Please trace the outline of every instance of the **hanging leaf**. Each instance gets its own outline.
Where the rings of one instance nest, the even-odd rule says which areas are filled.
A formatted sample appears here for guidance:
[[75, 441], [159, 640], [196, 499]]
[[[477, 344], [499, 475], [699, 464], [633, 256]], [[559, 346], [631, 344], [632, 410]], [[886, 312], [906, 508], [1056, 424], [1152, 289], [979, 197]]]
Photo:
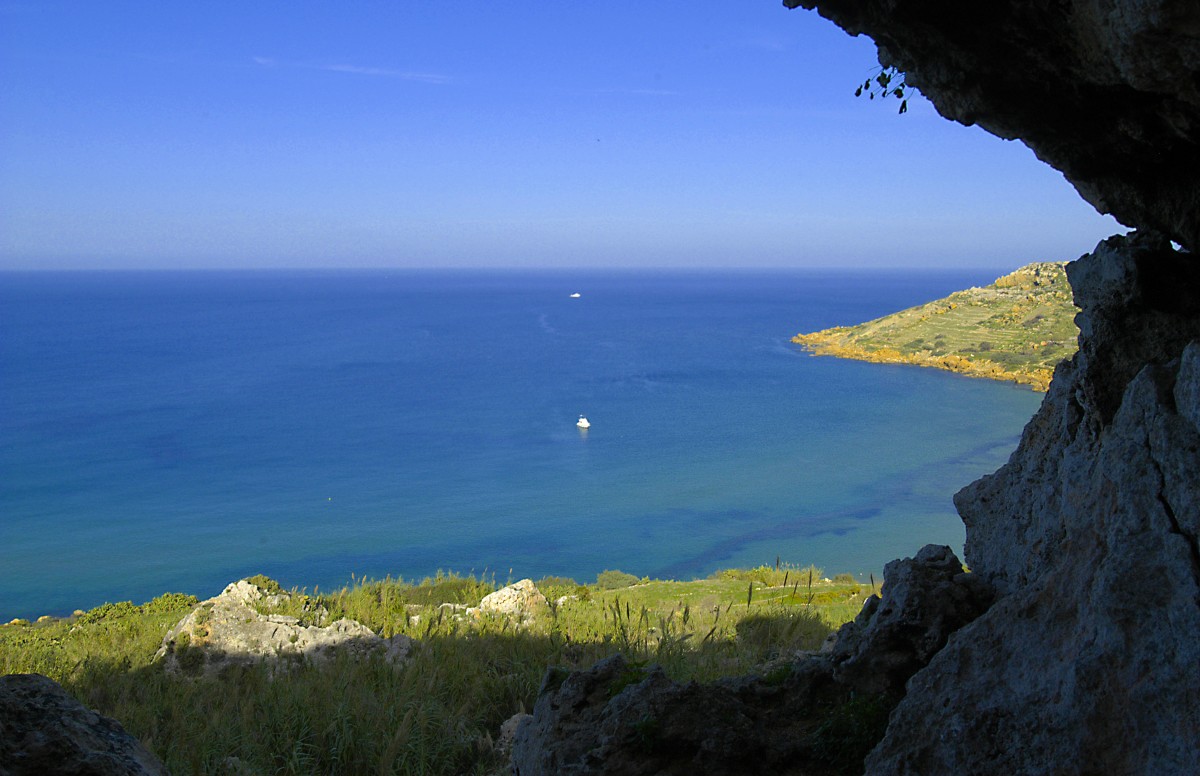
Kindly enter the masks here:
[[899, 114], [903, 114], [907, 112], [907, 100], [902, 100], [899, 110]]
[[860, 87], [856, 89], [855, 94], [856, 97], [861, 97], [862, 91], [863, 91], [862, 87]]

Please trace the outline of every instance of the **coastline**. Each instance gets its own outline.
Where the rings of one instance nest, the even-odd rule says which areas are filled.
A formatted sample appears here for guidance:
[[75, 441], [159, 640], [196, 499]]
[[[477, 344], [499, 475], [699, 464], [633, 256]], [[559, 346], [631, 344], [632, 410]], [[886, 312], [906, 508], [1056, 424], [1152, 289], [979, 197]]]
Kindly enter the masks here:
[[886, 364], [903, 364], [940, 369], [967, 376], [1026, 385], [1035, 391], [1045, 393], [1058, 363], [1074, 354], [1079, 329], [1074, 324], [1075, 307], [1063, 262], [1038, 262], [1021, 267], [986, 286], [956, 291], [946, 297], [859, 324], [794, 335], [791, 341], [806, 348], [811, 354]]
[[803, 346], [813, 356], [825, 356], [883, 364], [901, 364], [940, 369], [971, 377], [982, 378], [1028, 385], [1032, 390], [1042, 393], [1047, 392], [1053, 373], [1053, 368], [1019, 369], [1007, 369], [992, 361], [973, 361], [957, 354], [947, 354], [938, 356], [919, 353], [904, 353], [892, 347], [869, 348], [850, 343], [845, 338], [843, 327], [816, 332], [796, 335], [790, 341]]

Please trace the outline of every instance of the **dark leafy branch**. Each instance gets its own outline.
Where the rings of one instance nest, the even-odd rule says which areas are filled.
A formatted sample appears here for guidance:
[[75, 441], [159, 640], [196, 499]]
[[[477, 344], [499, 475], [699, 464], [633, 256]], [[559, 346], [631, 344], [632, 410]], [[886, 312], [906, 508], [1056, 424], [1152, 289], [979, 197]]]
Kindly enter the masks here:
[[899, 113], [903, 115], [907, 110], [907, 94], [910, 90], [905, 81], [905, 74], [894, 67], [881, 68], [877, 74], [863, 82], [855, 91], [855, 97], [861, 97], [864, 93], [872, 100], [878, 96], [882, 99], [892, 96], [900, 100]]

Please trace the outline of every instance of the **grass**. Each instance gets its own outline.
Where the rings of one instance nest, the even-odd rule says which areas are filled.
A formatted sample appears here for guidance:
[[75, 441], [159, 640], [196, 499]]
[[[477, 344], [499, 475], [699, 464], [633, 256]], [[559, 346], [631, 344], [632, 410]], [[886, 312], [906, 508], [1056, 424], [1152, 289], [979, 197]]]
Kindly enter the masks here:
[[947, 297], [855, 326], [838, 327], [792, 338], [816, 354], [880, 362], [931, 366], [976, 376], [1015, 381], [1045, 391], [1058, 362], [1073, 355], [1077, 347], [1078, 330], [1074, 323], [1075, 307], [1062, 263], [1031, 264], [999, 279], [989, 286], [956, 292]]
[[525, 628], [504, 617], [471, 618], [441, 604], [476, 604], [495, 584], [447, 573], [415, 583], [388, 578], [320, 594], [297, 590], [274, 611], [312, 616], [322, 608], [330, 621], [343, 616], [358, 620], [382, 636], [404, 633], [418, 641], [407, 663], [396, 667], [377, 657], [355, 660], [344, 656], [325, 666], [304, 665], [275, 680], [268, 665], [233, 669], [214, 681], [167, 676], [151, 659], [167, 630], [195, 607], [196, 599], [172, 593], [137, 607], [129, 602], [103, 605], [79, 617], [0, 626], [0, 672], [44, 674], [60, 682], [84, 703], [118, 720], [179, 774], [246, 772], [290, 774], [329, 773], [429, 774], [496, 772], [504, 763], [493, 742], [502, 722], [516, 712], [531, 710], [547, 667], [584, 668], [619, 651], [635, 664], [660, 663], [672, 678], [704, 680], [746, 673], [779, 656], [817, 647], [833, 629], [854, 616], [871, 589], [844, 575], [828, 583], [818, 569], [777, 566], [725, 571], [691, 582], [644, 580], [614, 590], [555, 577], [538, 582], [553, 604]]

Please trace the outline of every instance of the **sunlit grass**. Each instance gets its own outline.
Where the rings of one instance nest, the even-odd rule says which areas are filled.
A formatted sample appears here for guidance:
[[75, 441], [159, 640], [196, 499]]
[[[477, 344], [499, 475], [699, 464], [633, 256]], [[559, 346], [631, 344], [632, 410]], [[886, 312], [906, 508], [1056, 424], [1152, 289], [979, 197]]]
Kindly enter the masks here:
[[194, 598], [166, 595], [139, 607], [128, 604], [105, 605], [77, 618], [0, 627], [0, 669], [5, 673], [42, 673], [60, 682], [86, 704], [118, 720], [160, 756], [174, 773], [226, 773], [240, 767], [259, 773], [490, 773], [503, 762], [493, 743], [502, 722], [516, 712], [531, 710], [547, 667], [585, 668], [618, 651], [631, 660], [660, 663], [672, 678], [705, 680], [750, 672], [772, 660], [819, 647], [831, 630], [854, 616], [871, 590], [846, 575], [828, 583], [817, 568], [762, 568], [720, 572], [697, 582], [652, 581], [626, 575], [627, 587], [608, 589], [552, 577], [537, 583], [552, 604], [524, 628], [506, 617], [465, 613], [496, 585], [473, 577], [444, 574], [416, 583], [390, 579], [366, 581], [332, 592], [295, 590], [276, 613], [311, 614], [323, 606], [330, 620], [345, 616], [360, 621], [382, 636], [404, 633], [418, 642], [407, 661], [397, 667], [379, 656], [355, 659], [345, 656], [322, 666], [303, 664], [281, 676], [266, 665], [232, 668], [216, 679], [203, 681], [167, 675], [151, 660], [167, 630], [193, 608]]

